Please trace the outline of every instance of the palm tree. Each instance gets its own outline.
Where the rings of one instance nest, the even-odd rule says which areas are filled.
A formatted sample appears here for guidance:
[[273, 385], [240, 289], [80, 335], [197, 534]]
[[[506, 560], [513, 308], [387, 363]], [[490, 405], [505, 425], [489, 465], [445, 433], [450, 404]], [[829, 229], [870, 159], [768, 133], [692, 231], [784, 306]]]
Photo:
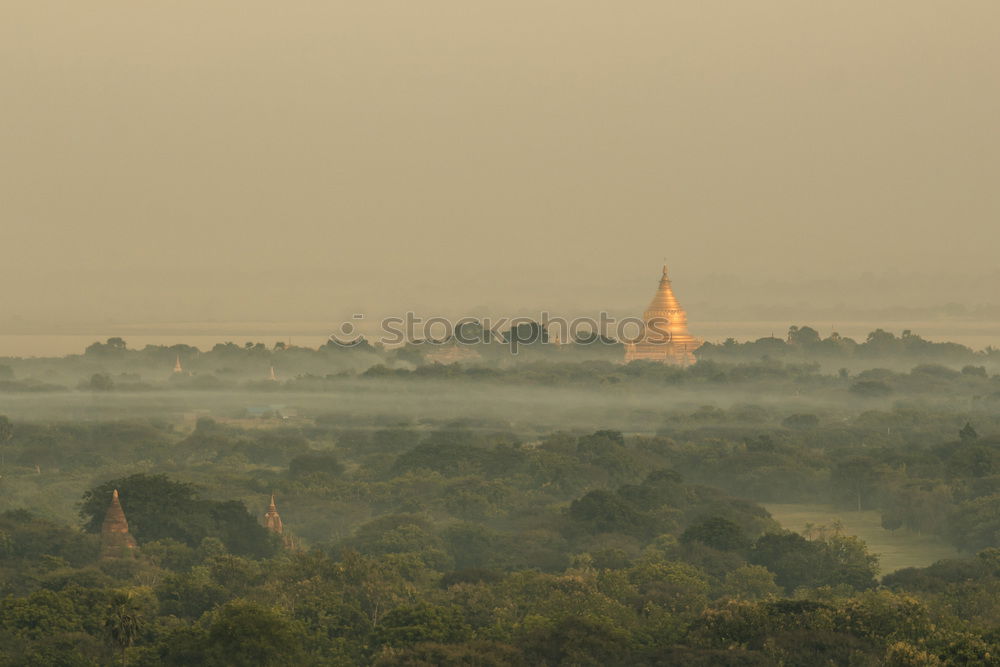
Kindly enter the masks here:
[[132, 591], [120, 591], [115, 594], [105, 623], [105, 627], [114, 646], [121, 651], [122, 666], [127, 667], [127, 650], [135, 641], [141, 629], [143, 622], [138, 604]]

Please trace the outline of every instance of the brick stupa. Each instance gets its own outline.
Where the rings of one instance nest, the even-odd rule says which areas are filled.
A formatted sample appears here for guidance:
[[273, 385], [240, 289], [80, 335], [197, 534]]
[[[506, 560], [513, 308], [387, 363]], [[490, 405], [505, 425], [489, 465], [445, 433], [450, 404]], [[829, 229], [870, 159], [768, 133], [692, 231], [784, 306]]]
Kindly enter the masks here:
[[115, 489], [101, 529], [101, 559], [127, 558], [134, 557], [137, 548], [137, 544], [134, 538], [129, 532], [128, 524], [123, 509], [120, 504], [118, 490]]
[[268, 509], [264, 516], [264, 525], [266, 529], [280, 537], [282, 544], [285, 549], [295, 551], [299, 550], [299, 546], [294, 536], [284, 530], [284, 525], [276, 507], [274, 494], [272, 492]]
[[279, 535], [283, 534], [283, 524], [276, 507], [274, 494], [271, 494], [270, 503], [267, 511], [265, 514], [265, 527], [272, 532]]

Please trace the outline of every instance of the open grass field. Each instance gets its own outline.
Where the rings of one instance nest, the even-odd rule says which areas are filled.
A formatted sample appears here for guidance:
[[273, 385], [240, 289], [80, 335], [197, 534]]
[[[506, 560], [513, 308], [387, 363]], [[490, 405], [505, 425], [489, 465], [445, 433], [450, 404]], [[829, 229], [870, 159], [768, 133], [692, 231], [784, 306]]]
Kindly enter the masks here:
[[880, 555], [880, 574], [884, 575], [905, 567], [923, 567], [942, 559], [959, 557], [962, 553], [932, 536], [919, 534], [903, 529], [892, 531], [882, 528], [880, 511], [856, 511], [844, 510], [824, 505], [798, 504], [768, 504], [763, 505], [784, 528], [802, 533], [809, 527], [827, 526], [839, 521], [845, 534], [856, 536], [864, 540], [871, 552]]

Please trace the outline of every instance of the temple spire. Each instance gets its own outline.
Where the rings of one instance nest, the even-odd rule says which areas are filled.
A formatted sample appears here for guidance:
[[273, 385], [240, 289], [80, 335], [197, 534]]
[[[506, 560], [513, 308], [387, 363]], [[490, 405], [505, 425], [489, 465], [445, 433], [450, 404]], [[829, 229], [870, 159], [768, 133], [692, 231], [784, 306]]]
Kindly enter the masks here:
[[265, 527], [269, 530], [279, 535], [283, 533], [283, 524], [276, 508], [275, 498], [273, 492], [270, 498], [270, 502], [265, 517]]
[[276, 381], [278, 380], [276, 376], [275, 371], [273, 366], [271, 366], [270, 369], [268, 379], [270, 381]]
[[663, 264], [662, 273], [656, 293], [643, 315], [645, 329], [640, 339], [626, 344], [625, 357], [626, 363], [635, 360], [647, 360], [680, 365], [688, 365], [695, 362], [693, 352], [701, 345], [701, 341], [693, 337], [688, 330], [686, 313], [674, 294], [666, 263]]
[[118, 490], [114, 488], [111, 501], [102, 525], [101, 534], [101, 559], [129, 557], [133, 556], [137, 548], [137, 544], [134, 538], [129, 532], [128, 524], [122, 507], [120, 503]]
[[176, 357], [175, 368], [174, 366], [173, 372], [178, 374], [183, 372], [183, 370], [180, 359], [179, 358], [179, 353]]

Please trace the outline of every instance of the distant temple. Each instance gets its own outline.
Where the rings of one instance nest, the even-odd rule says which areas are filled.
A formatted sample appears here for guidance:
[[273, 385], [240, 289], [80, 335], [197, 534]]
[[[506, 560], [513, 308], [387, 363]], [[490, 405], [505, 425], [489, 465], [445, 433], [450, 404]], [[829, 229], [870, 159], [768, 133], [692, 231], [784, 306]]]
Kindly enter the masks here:
[[179, 358], [179, 355], [177, 355], [175, 365], [173, 371], [176, 375], [177, 374], [183, 373], [183, 369]]
[[285, 549], [292, 550], [298, 550], [298, 545], [292, 535], [285, 533], [283, 523], [277, 510], [274, 495], [272, 492], [267, 512], [264, 514], [264, 524], [265, 528], [279, 536]]
[[448, 364], [473, 361], [481, 359], [481, 355], [469, 346], [460, 345], [455, 343], [444, 345], [434, 345], [432, 349], [425, 354], [424, 358], [426, 362], [431, 363]]
[[271, 494], [270, 503], [267, 511], [265, 514], [265, 527], [269, 530], [279, 535], [283, 534], [283, 524], [279, 514], [277, 511], [275, 502], [274, 493]]
[[120, 503], [118, 490], [115, 489], [101, 529], [101, 559], [108, 559], [134, 557], [137, 548], [137, 544], [134, 538], [129, 532], [128, 523]]
[[703, 342], [693, 337], [688, 330], [686, 313], [681, 307], [673, 292], [667, 266], [665, 264], [656, 294], [643, 315], [645, 330], [643, 336], [635, 342], [626, 343], [625, 363], [635, 360], [646, 360], [669, 364], [685, 366], [692, 364], [696, 361], [693, 353]]
[[275, 371], [273, 366], [271, 366], [270, 369], [269, 374], [267, 379], [270, 381], [276, 382], [279, 380], [276, 376]]

